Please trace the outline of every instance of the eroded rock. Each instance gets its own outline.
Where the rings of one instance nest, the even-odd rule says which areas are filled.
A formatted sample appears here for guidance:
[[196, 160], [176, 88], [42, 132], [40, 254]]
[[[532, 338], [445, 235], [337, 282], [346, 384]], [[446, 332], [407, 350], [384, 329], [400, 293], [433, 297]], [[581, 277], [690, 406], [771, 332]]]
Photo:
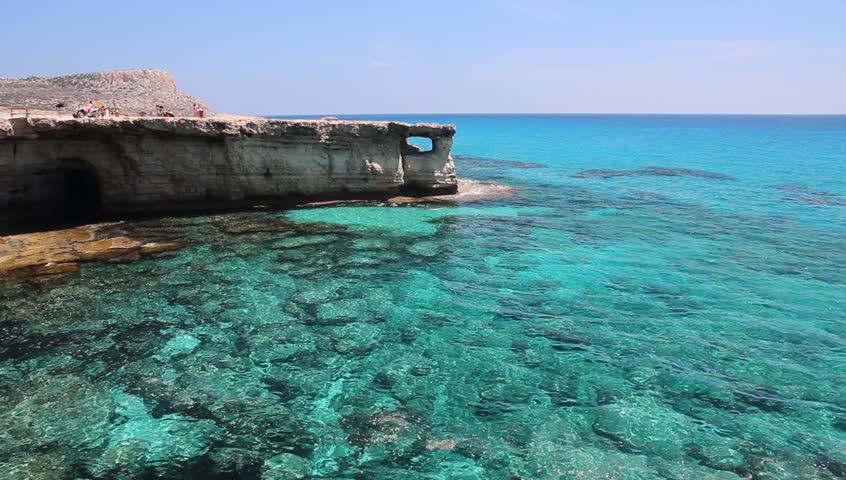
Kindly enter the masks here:
[[54, 231], [0, 237], [0, 284], [14, 281], [40, 279], [40, 281], [60, 278], [78, 271], [81, 262], [104, 261], [135, 261], [142, 255], [150, 255], [183, 247], [182, 241], [146, 242], [147, 237], [156, 236], [136, 227], [130, 234], [122, 230], [127, 224], [119, 222], [89, 225]]
[[[120, 118], [91, 119], [17, 118], [0, 125], [0, 181], [0, 211], [25, 216], [60, 205], [71, 199], [86, 203], [78, 206], [108, 212], [193, 210], [223, 207], [242, 207], [274, 203], [297, 203], [303, 199], [386, 198], [407, 190], [423, 194], [448, 194], [457, 191], [455, 168], [450, 150], [455, 129], [452, 125], [310, 120], [285, 120], [246, 117], [218, 119], [188, 118]], [[431, 137], [434, 148], [426, 153], [405, 148], [409, 135]]]

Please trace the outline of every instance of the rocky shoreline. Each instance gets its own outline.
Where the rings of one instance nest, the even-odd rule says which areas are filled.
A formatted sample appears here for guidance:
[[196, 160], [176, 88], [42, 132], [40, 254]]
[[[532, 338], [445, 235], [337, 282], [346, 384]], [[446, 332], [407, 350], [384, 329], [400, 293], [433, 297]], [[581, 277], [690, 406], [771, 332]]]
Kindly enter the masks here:
[[[258, 203], [280, 205], [314, 200], [387, 198], [401, 194], [440, 195], [457, 192], [456, 170], [450, 153], [455, 127], [451, 125], [325, 120], [280, 120], [246, 117], [214, 118], [156, 118], [128, 117], [96, 119], [58, 119], [54, 117], [0, 119], [0, 216], [18, 215], [22, 218], [45, 216], [64, 217], [69, 209], [87, 212], [119, 213], [126, 212], [159, 213], [233, 207], [240, 208]], [[410, 137], [431, 138], [433, 149], [424, 152], [409, 142]]]
[[[0, 285], [24, 282], [39, 286], [78, 273], [83, 264], [98, 262], [132, 262], [151, 256], [180, 249], [187, 244], [185, 229], [196, 222], [190, 217], [172, 217], [168, 218], [100, 223], [47, 231], [5, 236], [0, 236]], [[305, 227], [260, 213], [233, 213], [217, 217], [218, 221], [205, 221], [216, 226], [216, 232], [229, 235], [261, 232], [278, 234], [301, 230]], [[397, 196], [386, 201], [388, 205], [419, 203], [463, 203], [504, 197], [513, 194], [512, 189], [503, 185], [467, 180], [459, 180], [456, 194], [426, 197]], [[310, 202], [303, 204], [304, 208], [363, 202], [360, 200], [346, 201]]]
[[181, 243], [172, 239], [148, 238], [154, 235], [134, 235], [122, 230], [123, 222], [88, 225], [60, 230], [0, 237], [0, 284], [24, 280], [40, 282], [57, 279], [78, 272], [81, 263], [100, 261], [129, 261], [136, 260], [142, 256], [174, 249], [181, 247]]
[[[207, 104], [180, 91], [170, 73], [158, 70], [132, 70], [22, 79], [0, 79], [0, 104], [10, 106], [26, 105], [30, 110], [26, 116], [0, 120], [0, 233], [15, 233], [0, 239], [0, 284], [23, 281], [38, 284], [76, 273], [85, 262], [125, 262], [181, 248], [185, 243], [184, 229], [192, 223], [191, 217], [166, 218], [162, 216], [192, 212], [210, 218], [209, 211], [237, 211], [221, 221], [220, 232], [229, 233], [243, 227], [284, 231], [298, 228], [286, 222], [254, 219], [249, 210], [308, 207], [349, 202], [384, 202], [395, 205], [422, 202], [452, 203], [494, 198], [512, 194], [506, 186], [457, 179], [451, 149], [456, 126], [391, 122], [344, 121], [329, 117], [319, 120], [284, 120], [213, 113]], [[77, 119], [50, 111], [57, 99], [86, 101], [89, 97], [121, 105], [121, 116]], [[190, 103], [197, 102], [211, 118], [140, 116], [152, 101], [187, 116]], [[425, 152], [411, 143], [410, 137], [431, 138], [432, 148]], [[30, 233], [36, 226], [44, 232]]]
[[[448, 203], [474, 201], [510, 195], [512, 190], [500, 185], [457, 179], [450, 150], [455, 127], [451, 125], [325, 120], [279, 120], [231, 116], [207, 119], [124, 117], [109, 119], [61, 119], [54, 116], [0, 120], [0, 218], [30, 218], [53, 214], [59, 223], [41, 223], [49, 231], [18, 234], [0, 237], [0, 284], [25, 281], [37, 285], [77, 273], [82, 264], [90, 262], [126, 262], [181, 248], [185, 244], [184, 227], [192, 222], [191, 217], [161, 218], [174, 212], [244, 211], [357, 202], [385, 202], [396, 205], [420, 202]], [[116, 221], [82, 222], [86, 225], [56, 230], [55, 225], [67, 224], [68, 203], [77, 208]], [[423, 151], [409, 143], [410, 136], [432, 138], [433, 150]], [[290, 230], [293, 226], [267, 220], [254, 228]], [[234, 225], [251, 213], [229, 214]], [[221, 231], [237, 229], [231, 225], [221, 227]]]

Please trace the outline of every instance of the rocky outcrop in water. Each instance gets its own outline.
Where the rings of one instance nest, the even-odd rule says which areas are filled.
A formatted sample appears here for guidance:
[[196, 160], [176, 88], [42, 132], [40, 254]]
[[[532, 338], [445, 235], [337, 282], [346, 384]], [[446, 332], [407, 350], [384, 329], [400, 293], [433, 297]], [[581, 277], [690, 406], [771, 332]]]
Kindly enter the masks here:
[[170, 73], [164, 70], [146, 69], [86, 73], [62, 76], [33, 76], [21, 79], [0, 78], [0, 107], [17, 106], [25, 106], [37, 110], [52, 110], [58, 102], [65, 102], [69, 110], [89, 100], [100, 101], [109, 104], [116, 103], [124, 114], [152, 113], [158, 103], [178, 115], [192, 115], [192, 105], [196, 102], [202, 106], [206, 114], [212, 113], [208, 105], [203, 101], [181, 91]]
[[634, 176], [649, 176], [680, 177], [684, 176], [718, 180], [734, 180], [734, 178], [725, 174], [687, 168], [661, 167], [647, 167], [642, 169], [630, 170], [620, 170], [594, 169], [584, 170], [572, 176], [575, 178], [600, 178], [605, 179], [610, 178]]
[[[64, 120], [52, 118], [17, 118], [0, 121], [0, 214], [42, 215], [71, 209], [110, 212], [157, 212], [240, 206], [308, 199], [368, 198], [393, 196], [405, 192], [428, 195], [454, 193], [458, 187], [450, 150], [455, 129], [452, 125], [310, 120], [147, 118]], [[410, 136], [432, 138], [433, 149], [425, 152], [407, 143]]]

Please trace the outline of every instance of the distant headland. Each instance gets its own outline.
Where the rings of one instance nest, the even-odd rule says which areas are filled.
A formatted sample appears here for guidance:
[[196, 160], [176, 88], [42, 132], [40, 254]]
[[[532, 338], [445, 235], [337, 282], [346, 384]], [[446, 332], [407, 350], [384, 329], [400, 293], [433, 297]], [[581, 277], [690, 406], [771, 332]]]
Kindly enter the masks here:
[[195, 102], [209, 114], [214, 113], [205, 101], [182, 92], [177, 86], [174, 78], [169, 71], [154, 69], [134, 69], [102, 72], [84, 73], [61, 76], [33, 76], [21, 79], [0, 78], [0, 107], [24, 106], [37, 113], [47, 113], [55, 111], [55, 106], [63, 102], [69, 111], [91, 100], [108, 104], [116, 103], [122, 113], [130, 115], [148, 114], [153, 116], [156, 105], [160, 105], [180, 116], [192, 115], [192, 106]]

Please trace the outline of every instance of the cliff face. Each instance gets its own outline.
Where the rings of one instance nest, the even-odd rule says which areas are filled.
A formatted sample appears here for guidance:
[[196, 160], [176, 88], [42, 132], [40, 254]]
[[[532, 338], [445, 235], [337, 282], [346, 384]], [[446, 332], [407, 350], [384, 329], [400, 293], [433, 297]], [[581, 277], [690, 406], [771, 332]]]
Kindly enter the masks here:
[[[232, 120], [151, 118], [82, 120], [18, 118], [0, 121], [0, 212], [23, 214], [72, 206], [109, 212], [138, 211], [148, 212], [193, 209], [254, 203], [259, 199], [282, 200], [294, 197], [319, 198], [340, 198], [393, 195], [410, 190], [425, 194], [455, 193], [457, 184], [450, 150], [455, 129], [450, 125], [367, 122], [247, 119]], [[407, 143], [410, 136], [431, 137], [434, 149], [425, 153]]]
[[192, 106], [195, 101], [203, 106], [207, 113], [212, 113], [206, 103], [179, 90], [172, 75], [165, 70], [138, 69], [130, 70], [76, 74], [56, 77], [36, 76], [20, 79], [0, 78], [0, 106], [26, 106], [32, 109], [52, 110], [59, 101], [65, 102], [69, 111], [89, 100], [102, 101], [110, 105], [115, 101], [123, 113], [136, 114], [140, 112], [153, 113], [156, 104], [161, 104], [178, 115], [193, 115]]

